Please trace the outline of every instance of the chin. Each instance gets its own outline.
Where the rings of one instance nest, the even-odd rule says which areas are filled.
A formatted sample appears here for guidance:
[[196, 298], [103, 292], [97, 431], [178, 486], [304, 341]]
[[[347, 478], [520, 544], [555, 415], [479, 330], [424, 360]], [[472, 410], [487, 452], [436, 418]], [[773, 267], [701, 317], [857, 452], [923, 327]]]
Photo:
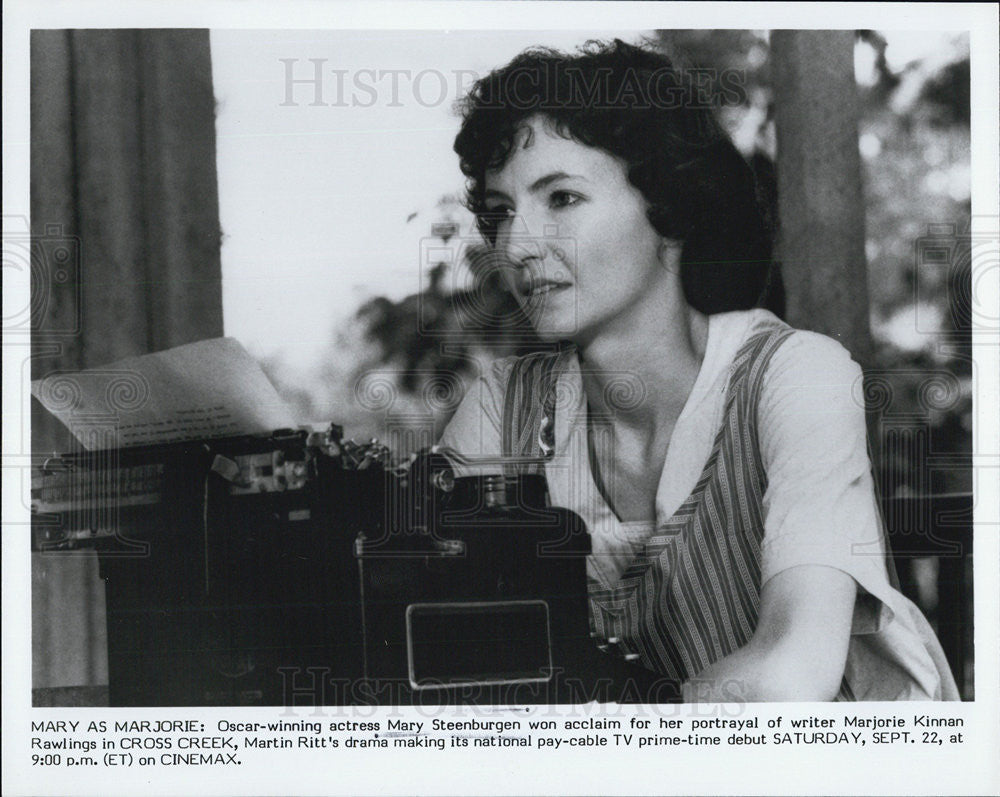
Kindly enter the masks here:
[[575, 325], [564, 320], [543, 317], [543, 318], [532, 320], [532, 326], [537, 336], [545, 343], [553, 343], [566, 340], [573, 340], [576, 336], [577, 330]]
[[545, 343], [554, 343], [562, 341], [576, 341], [581, 334], [583, 325], [576, 305], [568, 302], [551, 302], [533, 308], [529, 307], [523, 308], [537, 336]]
[[567, 334], [558, 330], [553, 329], [536, 325], [533, 327], [536, 335], [543, 343], [554, 343], [568, 338]]

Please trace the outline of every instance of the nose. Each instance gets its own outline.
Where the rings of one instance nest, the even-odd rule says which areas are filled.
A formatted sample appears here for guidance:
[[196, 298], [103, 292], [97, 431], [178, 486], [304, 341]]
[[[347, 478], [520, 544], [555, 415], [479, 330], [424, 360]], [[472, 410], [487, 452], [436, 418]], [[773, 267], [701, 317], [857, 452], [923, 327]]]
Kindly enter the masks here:
[[501, 251], [497, 252], [499, 256], [498, 264], [501, 278], [507, 289], [516, 296], [530, 292], [533, 273], [537, 275], [540, 270], [540, 258], [538, 248], [520, 240], [514, 243], [507, 241]]
[[544, 277], [546, 265], [546, 256], [544, 242], [534, 238], [524, 237], [518, 237], [507, 242], [505, 255], [510, 269], [508, 282], [517, 294], [524, 295], [530, 293], [532, 286]]
[[528, 220], [523, 213], [518, 213], [500, 227], [495, 243], [497, 252], [502, 260], [503, 277], [509, 288], [516, 293], [526, 292], [530, 289], [532, 278], [538, 278], [544, 257], [543, 244], [531, 234], [534, 230], [528, 226]]
[[519, 238], [508, 242], [506, 251], [508, 259], [516, 266], [520, 268], [538, 268], [545, 258], [543, 242], [533, 238]]

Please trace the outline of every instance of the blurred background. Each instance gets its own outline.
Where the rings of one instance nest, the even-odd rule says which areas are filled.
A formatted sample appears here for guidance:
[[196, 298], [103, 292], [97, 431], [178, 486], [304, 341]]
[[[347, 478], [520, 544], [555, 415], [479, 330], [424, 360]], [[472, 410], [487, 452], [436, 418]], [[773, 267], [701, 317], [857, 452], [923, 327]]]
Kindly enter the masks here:
[[[302, 423], [338, 423], [355, 439], [381, 438], [401, 457], [434, 441], [476, 373], [492, 358], [530, 349], [534, 340], [491, 284], [491, 272], [462, 201], [463, 179], [450, 147], [459, 126], [452, 104], [473, 81], [531, 44], [570, 49], [591, 38], [649, 42], [703, 77], [719, 117], [757, 174], [763, 201], [776, 223], [788, 322], [836, 336], [866, 369], [857, 400], [868, 408], [881, 490], [887, 496], [971, 493], [972, 327], [970, 180], [970, 65], [968, 35], [943, 31], [543, 31], [483, 32], [105, 31], [36, 31], [32, 37], [32, 233], [56, 244], [67, 236], [81, 245], [80, 278], [32, 285], [33, 379], [224, 334], [238, 339], [260, 363]], [[92, 562], [35, 558], [33, 565], [33, 668], [36, 687], [107, 683], [102, 645], [103, 595]], [[940, 560], [913, 556], [901, 561], [900, 579], [935, 624], [956, 608], [940, 608]], [[68, 450], [65, 432], [32, 405], [33, 451]], [[962, 597], [961, 614], [972, 617], [971, 558], [958, 556]], [[960, 625], [965, 675], [972, 676], [971, 622]]]

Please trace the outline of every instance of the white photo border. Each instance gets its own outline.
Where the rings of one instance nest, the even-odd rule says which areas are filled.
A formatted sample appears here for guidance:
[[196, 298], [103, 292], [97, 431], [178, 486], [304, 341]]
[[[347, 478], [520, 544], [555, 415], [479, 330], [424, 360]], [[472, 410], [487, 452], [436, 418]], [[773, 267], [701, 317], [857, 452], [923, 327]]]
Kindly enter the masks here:
[[[772, 794], [839, 793], [986, 794], [1000, 789], [1000, 583], [997, 564], [1000, 560], [1000, 338], [995, 330], [974, 332], [977, 380], [975, 401], [977, 498], [974, 522], [976, 701], [949, 707], [947, 715], [966, 717], [967, 742], [944, 753], [900, 747], [829, 750], [810, 747], [728, 749], [721, 761], [718, 750], [652, 751], [642, 755], [570, 751], [503, 750], [392, 752], [391, 762], [378, 750], [329, 753], [290, 751], [275, 761], [259, 754], [238, 770], [39, 769], [30, 765], [30, 719], [149, 718], [249, 718], [271, 713], [253, 709], [206, 710], [31, 709], [30, 578], [26, 484], [16, 473], [30, 463], [27, 431], [18, 425], [27, 398], [20, 366], [27, 356], [26, 341], [3, 339], [3, 469], [3, 511], [3, 792], [9, 794], [143, 794], [520, 793], [768, 793]], [[998, 36], [996, 8], [990, 4], [477, 2], [221, 2], [214, 0], [136, 3], [15, 1], [4, 3], [3, 60], [4, 229], [29, 215], [29, 111], [28, 36], [32, 28], [83, 28], [162, 27], [250, 29], [516, 29], [788, 28], [969, 30], [972, 61], [972, 217], [992, 236], [1000, 232], [998, 200]], [[973, 266], [978, 299], [988, 307], [1000, 307], [1000, 261], [995, 250]], [[860, 708], [874, 716], [914, 713], [910, 705]], [[785, 712], [780, 705], [750, 708], [762, 721]], [[836, 716], [843, 711], [819, 704], [808, 708], [817, 716]]]

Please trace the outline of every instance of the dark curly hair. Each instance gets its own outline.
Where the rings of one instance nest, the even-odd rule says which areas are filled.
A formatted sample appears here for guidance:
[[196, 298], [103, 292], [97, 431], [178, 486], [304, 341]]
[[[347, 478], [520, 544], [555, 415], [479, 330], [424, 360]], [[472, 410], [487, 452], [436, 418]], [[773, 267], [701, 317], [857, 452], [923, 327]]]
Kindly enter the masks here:
[[754, 173], [715, 119], [703, 90], [663, 54], [615, 40], [611, 43], [589, 41], [573, 56], [548, 48], [529, 48], [507, 64], [477, 81], [457, 107], [464, 121], [453, 145], [467, 180], [466, 201], [487, 241], [495, 242], [495, 221], [486, 211], [484, 196], [486, 171], [501, 168], [509, 157], [519, 128], [532, 116], [542, 114], [555, 132], [589, 146], [599, 148], [624, 162], [628, 179], [648, 201], [648, 219], [659, 235], [682, 242], [681, 279], [688, 303], [703, 313], [717, 313], [763, 305], [772, 273], [772, 232], [758, 201]]

